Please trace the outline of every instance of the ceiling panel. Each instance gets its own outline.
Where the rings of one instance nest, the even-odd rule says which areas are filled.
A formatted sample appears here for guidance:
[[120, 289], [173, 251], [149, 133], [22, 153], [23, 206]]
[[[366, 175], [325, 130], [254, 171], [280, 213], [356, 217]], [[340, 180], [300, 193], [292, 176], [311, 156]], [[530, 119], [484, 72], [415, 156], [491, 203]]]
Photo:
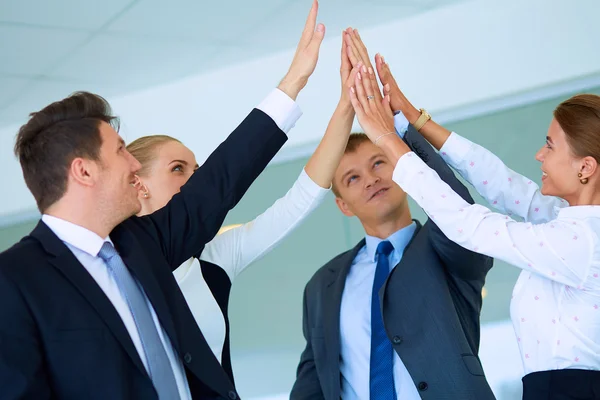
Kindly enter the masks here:
[[24, 75], [41, 75], [49, 68], [54, 65], [77, 46], [83, 43], [89, 34], [84, 32], [7, 25], [0, 23], [0, 52], [2, 59], [0, 63], [0, 73], [4, 73]]
[[109, 85], [96, 84], [53, 81], [43, 79], [34, 81], [23, 90], [15, 98], [8, 106], [0, 111], [0, 124], [7, 125], [15, 123], [23, 124], [26, 121], [30, 112], [38, 111], [52, 102], [60, 100], [65, 97], [76, 91], [88, 91], [102, 95], [104, 97], [108, 97], [118, 89]]
[[[403, 5], [407, 2], [392, 6], [370, 4], [364, 1], [356, 2], [348, 2], [344, 0], [324, 0], [319, 3], [318, 22], [324, 23], [327, 29], [326, 36], [336, 36], [345, 28], [351, 26], [362, 29], [379, 24], [408, 17], [424, 11], [423, 7], [412, 5]], [[249, 45], [260, 44], [266, 47], [277, 49], [295, 46], [304, 25], [309, 9], [304, 1], [296, 1], [267, 23], [266, 22], [241, 39]]]
[[130, 0], [104, 0], [100, 1], [78, 0], [54, 0], [50, 1], [28, 0], [0, 0], [0, 22], [8, 22], [55, 27], [72, 28], [87, 30], [95, 30], [99, 28], [109, 20], [117, 15], [131, 3], [136, 1]]
[[248, 30], [254, 28], [255, 24], [266, 16], [290, 3], [290, 0], [231, 1], [216, 1], [210, 2], [194, 0], [144, 0], [139, 2], [112, 23], [106, 30], [113, 32], [126, 32], [139, 33], [170, 38], [182, 38], [208, 40], [212, 39], [235, 40], [238, 34], [247, 34]]
[[66, 80], [78, 80], [87, 82], [110, 83], [120, 86], [124, 91], [171, 81], [195, 74], [201, 71], [203, 61], [213, 55], [218, 49], [206, 43], [193, 44], [189, 42], [159, 39], [147, 40], [147, 38], [123, 36], [118, 34], [104, 34], [97, 36], [84, 47], [76, 52], [48, 76], [59, 77]]
[[8, 105], [8, 103], [12, 101], [18, 93], [24, 89], [31, 80], [29, 79], [16, 77], [4, 76], [0, 76], [0, 111]]

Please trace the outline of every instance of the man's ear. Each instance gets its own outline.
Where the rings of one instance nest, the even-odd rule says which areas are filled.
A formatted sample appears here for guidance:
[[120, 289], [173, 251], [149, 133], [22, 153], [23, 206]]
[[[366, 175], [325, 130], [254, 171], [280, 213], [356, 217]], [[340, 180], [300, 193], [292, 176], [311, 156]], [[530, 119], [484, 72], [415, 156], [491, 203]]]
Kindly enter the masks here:
[[335, 200], [336, 204], [342, 213], [346, 216], [351, 217], [355, 216], [355, 215], [350, 209], [347, 203], [341, 198], [336, 196]]

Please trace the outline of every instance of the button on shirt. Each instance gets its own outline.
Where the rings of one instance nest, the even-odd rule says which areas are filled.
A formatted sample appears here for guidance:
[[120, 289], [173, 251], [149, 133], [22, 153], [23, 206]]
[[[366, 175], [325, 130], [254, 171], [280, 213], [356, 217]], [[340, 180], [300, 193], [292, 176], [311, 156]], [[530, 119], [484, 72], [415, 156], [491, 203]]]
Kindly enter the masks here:
[[[375, 270], [377, 264], [376, 249], [382, 239], [366, 235], [366, 244], [357, 254], [347, 275], [341, 303], [340, 322], [341, 355], [340, 370], [342, 376], [341, 393], [344, 400], [361, 399], [369, 399], [369, 382], [371, 327], [371, 295]], [[419, 400], [420, 396], [410, 375], [396, 352], [394, 352], [393, 367], [395, 387], [398, 399], [407, 400]], [[401, 260], [405, 247], [411, 239], [416, 229], [416, 224], [414, 223], [396, 232], [386, 239], [392, 243], [394, 249], [389, 256], [390, 269], [393, 269]]]
[[[400, 157], [392, 177], [426, 212], [449, 239], [468, 249], [505, 261], [523, 270], [515, 286], [511, 303], [511, 316], [522, 358], [525, 373], [566, 368], [600, 370], [600, 218], [600, 206], [569, 206], [564, 200], [542, 195], [537, 185], [531, 180], [512, 171], [497, 156], [453, 132], [440, 151], [443, 158], [476, 188], [479, 193], [494, 207], [506, 215], [494, 212], [480, 205], [469, 205], [412, 152]], [[524, 223], [512, 218], [518, 216]]]

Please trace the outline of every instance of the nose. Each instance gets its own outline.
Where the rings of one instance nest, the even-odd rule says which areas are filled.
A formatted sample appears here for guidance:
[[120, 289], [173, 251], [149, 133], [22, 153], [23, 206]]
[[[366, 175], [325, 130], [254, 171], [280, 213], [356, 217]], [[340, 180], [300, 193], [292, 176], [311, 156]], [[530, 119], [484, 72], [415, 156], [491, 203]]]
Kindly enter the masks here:
[[142, 168], [141, 164], [134, 156], [130, 154], [132, 172], [135, 174], [136, 173]]
[[380, 181], [380, 177], [376, 175], [372, 174], [368, 174], [366, 181], [365, 179], [366, 184], [366, 188], [369, 188], [376, 184]]
[[535, 159], [540, 162], [543, 162], [544, 158], [545, 148], [543, 147], [539, 149], [535, 156]]

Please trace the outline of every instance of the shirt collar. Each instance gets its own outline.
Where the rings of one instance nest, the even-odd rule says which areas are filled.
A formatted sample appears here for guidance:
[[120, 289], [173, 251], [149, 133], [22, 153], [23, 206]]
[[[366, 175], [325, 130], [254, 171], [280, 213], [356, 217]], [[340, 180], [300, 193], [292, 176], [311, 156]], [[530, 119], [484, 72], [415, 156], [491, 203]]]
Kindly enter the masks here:
[[103, 244], [107, 241], [113, 244], [109, 237], [103, 239], [93, 232], [83, 227], [59, 218], [45, 214], [42, 217], [42, 221], [55, 233], [60, 240], [96, 258]]
[[367, 255], [370, 261], [376, 262], [376, 251], [379, 243], [385, 240], [390, 241], [393, 246], [395, 251], [402, 253], [414, 234], [417, 226], [414, 220], [411, 224], [397, 231], [384, 240], [376, 237], [367, 235], [365, 237]]
[[558, 209], [558, 218], [568, 218], [583, 219], [591, 217], [596, 217], [600, 218], [600, 206], [596, 205], [584, 205], [580, 206], [570, 206]]

